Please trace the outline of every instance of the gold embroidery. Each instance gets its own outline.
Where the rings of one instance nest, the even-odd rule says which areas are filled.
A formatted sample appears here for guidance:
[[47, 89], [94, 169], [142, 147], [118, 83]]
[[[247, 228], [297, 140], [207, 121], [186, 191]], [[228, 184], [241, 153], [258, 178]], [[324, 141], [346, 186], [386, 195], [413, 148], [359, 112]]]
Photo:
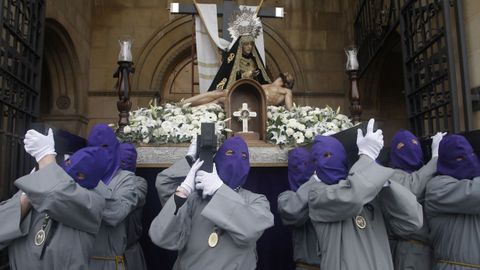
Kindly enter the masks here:
[[480, 269], [480, 265], [467, 263], [461, 262], [452, 261], [440, 259], [437, 259], [436, 262], [439, 263], [451, 265], [458, 266], [466, 267], [471, 268]]
[[218, 89], [223, 90], [227, 81], [227, 78], [223, 78], [220, 82], [220, 83], [217, 84], [216, 89]]
[[[116, 266], [115, 268], [116, 270], [120, 269], [120, 267], [123, 269], [125, 269], [125, 261], [124, 256], [105, 257], [101, 256], [91, 256], [90, 259], [92, 260], [109, 261], [115, 261]], [[120, 266], [121, 264], [123, 266]]]
[[234, 57], [235, 59], [235, 54], [234, 53], [230, 53], [229, 57], [227, 59], [228, 65], [232, 60], [233, 62]]
[[255, 74], [255, 70], [257, 69], [257, 66], [255, 62], [252, 58], [245, 58], [241, 57], [239, 61], [239, 69], [241, 76], [241, 78], [246, 78], [253, 79], [257, 75], [259, 74]]

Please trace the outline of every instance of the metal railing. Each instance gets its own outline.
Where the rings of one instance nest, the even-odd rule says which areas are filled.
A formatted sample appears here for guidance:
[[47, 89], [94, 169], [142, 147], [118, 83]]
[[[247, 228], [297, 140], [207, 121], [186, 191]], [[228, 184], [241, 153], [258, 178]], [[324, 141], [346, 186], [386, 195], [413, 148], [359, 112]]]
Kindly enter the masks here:
[[[10, 198], [14, 191], [13, 180], [26, 173], [31, 164], [30, 158], [25, 155], [23, 148], [23, 137], [31, 122], [37, 117], [38, 111], [42, 61], [45, 4], [43, 0], [2, 0], [0, 7], [0, 24], [2, 28], [0, 32], [0, 153], [0, 201]], [[0, 257], [0, 269], [8, 269], [8, 261], [4, 252]]]
[[[459, 132], [461, 119], [464, 119], [464, 127], [466, 131], [470, 130], [472, 110], [466, 55], [463, 19], [462, 1], [438, 0], [359, 0], [357, 7], [354, 25], [355, 35], [355, 41], [359, 48], [358, 57], [361, 64], [359, 76], [362, 76], [386, 45], [386, 41], [392, 32], [399, 31], [401, 37], [399, 41], [402, 47], [406, 101], [410, 126], [411, 130], [420, 137], [427, 137], [439, 131]], [[459, 99], [463, 99], [463, 112], [460, 111]]]

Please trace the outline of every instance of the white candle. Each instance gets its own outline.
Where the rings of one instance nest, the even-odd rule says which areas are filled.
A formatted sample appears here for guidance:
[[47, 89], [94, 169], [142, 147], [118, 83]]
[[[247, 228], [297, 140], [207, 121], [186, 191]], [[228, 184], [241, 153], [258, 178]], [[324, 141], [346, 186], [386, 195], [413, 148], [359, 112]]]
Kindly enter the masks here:
[[346, 70], [349, 71], [353, 70], [357, 70], [359, 69], [359, 65], [357, 57], [358, 49], [355, 47], [350, 47], [344, 50], [347, 56]]
[[128, 37], [126, 37], [119, 40], [120, 50], [118, 58], [118, 61], [121, 61], [132, 62], [132, 56], [131, 51], [132, 39]]

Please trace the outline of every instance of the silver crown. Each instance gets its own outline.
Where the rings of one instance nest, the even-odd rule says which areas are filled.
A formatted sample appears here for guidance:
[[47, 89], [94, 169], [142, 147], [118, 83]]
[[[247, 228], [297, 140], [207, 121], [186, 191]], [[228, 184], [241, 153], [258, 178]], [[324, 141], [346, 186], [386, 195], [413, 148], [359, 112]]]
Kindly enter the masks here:
[[249, 35], [255, 38], [260, 34], [261, 26], [261, 22], [259, 17], [257, 17], [255, 9], [254, 11], [246, 7], [244, 7], [238, 10], [233, 14], [231, 22], [228, 24], [229, 26], [228, 30], [233, 40], [235, 40], [241, 36]]

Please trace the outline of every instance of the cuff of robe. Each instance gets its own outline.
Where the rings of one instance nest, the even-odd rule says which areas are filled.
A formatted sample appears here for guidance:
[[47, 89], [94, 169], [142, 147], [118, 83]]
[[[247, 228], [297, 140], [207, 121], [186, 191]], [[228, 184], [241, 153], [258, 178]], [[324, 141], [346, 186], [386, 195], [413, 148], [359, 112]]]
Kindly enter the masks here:
[[358, 160], [354, 163], [349, 172], [349, 175], [352, 175], [352, 172], [368, 166], [372, 163], [376, 163], [371, 158], [365, 155], [360, 155]]
[[2, 210], [0, 215], [2, 222], [2, 228], [0, 231], [0, 249], [3, 249], [11, 241], [28, 234], [30, 226], [31, 220], [31, 215], [29, 212], [22, 221], [21, 214], [21, 209], [20, 196], [21, 192], [19, 192], [10, 199], [6, 201], [0, 203], [0, 206]]
[[361, 166], [358, 166], [356, 171], [354, 172], [351, 171], [349, 174], [351, 179], [355, 182], [355, 178], [360, 177], [364, 183], [364, 185], [373, 185], [376, 189], [376, 194], [383, 188], [385, 184], [391, 177], [395, 172], [395, 170], [390, 168], [385, 167], [378, 164], [367, 157], [361, 159], [356, 163], [361, 162]]
[[74, 181], [60, 166], [55, 163], [53, 163], [31, 174], [23, 176], [14, 182], [15, 186], [27, 194], [29, 199], [31, 203], [34, 208], [43, 202], [44, 199], [49, 196], [49, 194], [57, 185], [66, 181]]
[[175, 215], [177, 214], [179, 209], [183, 206], [187, 199], [188, 198], [185, 198], [178, 196], [175, 194], [174, 195], [174, 200], [176, 208], [174, 214]]

